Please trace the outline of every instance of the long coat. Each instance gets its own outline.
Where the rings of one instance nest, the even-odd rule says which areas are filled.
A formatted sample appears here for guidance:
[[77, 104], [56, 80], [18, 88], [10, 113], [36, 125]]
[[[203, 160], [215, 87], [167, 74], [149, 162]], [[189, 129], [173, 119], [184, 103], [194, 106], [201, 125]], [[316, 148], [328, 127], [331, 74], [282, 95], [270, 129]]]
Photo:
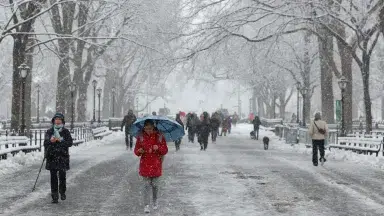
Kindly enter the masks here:
[[44, 143], [45, 153], [45, 156], [47, 161], [46, 164], [46, 169], [49, 170], [69, 170], [70, 168], [69, 161], [70, 163], [69, 148], [73, 145], [73, 141], [70, 133], [68, 129], [64, 128], [61, 130], [60, 135], [63, 139], [63, 141], [59, 142], [52, 143], [50, 140], [51, 138], [54, 134], [54, 129], [52, 128], [46, 131]]
[[121, 125], [121, 130], [123, 130], [124, 125], [125, 127], [125, 132], [126, 134], [130, 134], [130, 131], [131, 127], [136, 120], [137, 120], [136, 116], [132, 113], [129, 113], [129, 114], [125, 116]]
[[[139, 174], [144, 177], [160, 177], [162, 174], [162, 156], [168, 153], [168, 148], [164, 137], [161, 133], [156, 131], [150, 135], [144, 132], [138, 136], [135, 147], [134, 152], [136, 155], [140, 157]], [[153, 146], [157, 144], [158, 149], [154, 151]], [[139, 150], [141, 147], [144, 151], [144, 153], [140, 153]]]

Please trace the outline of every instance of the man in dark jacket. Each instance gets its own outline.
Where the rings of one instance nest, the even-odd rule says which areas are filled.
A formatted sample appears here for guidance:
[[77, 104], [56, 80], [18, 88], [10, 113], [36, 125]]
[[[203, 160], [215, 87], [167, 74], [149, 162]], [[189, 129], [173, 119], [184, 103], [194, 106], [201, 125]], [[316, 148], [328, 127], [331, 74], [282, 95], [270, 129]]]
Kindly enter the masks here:
[[218, 113], [217, 112], [213, 113], [213, 114], [211, 118], [211, 138], [213, 143], [216, 143], [216, 139], [218, 135], [219, 131], [220, 123], [221, 125], [220, 118], [220, 117]]
[[128, 151], [128, 144], [131, 151], [132, 150], [133, 144], [133, 135], [131, 135], [130, 131], [131, 127], [136, 120], [137, 119], [133, 112], [133, 110], [129, 110], [127, 115], [124, 118], [121, 127], [121, 131], [123, 131], [123, 127], [125, 127], [125, 138], [126, 148]]
[[[184, 130], [184, 125], [180, 117], [180, 114], [176, 114], [176, 122], [178, 122], [183, 128]], [[180, 146], [182, 138], [179, 138], [181, 139], [175, 141], [175, 143], [176, 151], [180, 150]]]
[[254, 120], [252, 122], [254, 127], [255, 137], [256, 135], [256, 140], [258, 140], [259, 132], [259, 128], [261, 124], [261, 122], [258, 116], [255, 116]]
[[194, 113], [192, 113], [187, 120], [186, 127], [187, 132], [188, 130], [188, 138], [189, 142], [195, 143], [194, 142], [194, 138], [196, 134], [197, 130], [197, 125], [198, 127], [199, 120], [196, 114]]
[[202, 120], [198, 125], [198, 140], [200, 144], [201, 148], [200, 150], [204, 150], [204, 152], [207, 148], [209, 135], [211, 130], [210, 120], [209, 115], [207, 112], [203, 112], [203, 116]]
[[52, 120], [53, 127], [46, 131], [44, 143], [46, 162], [46, 169], [51, 171], [50, 172], [51, 194], [52, 198], [52, 203], [58, 203], [59, 193], [62, 201], [66, 199], [65, 191], [66, 193], [66, 171], [70, 170], [69, 161], [69, 147], [71, 147], [73, 143], [70, 131], [64, 127], [65, 123], [64, 115], [60, 113], [56, 113]]

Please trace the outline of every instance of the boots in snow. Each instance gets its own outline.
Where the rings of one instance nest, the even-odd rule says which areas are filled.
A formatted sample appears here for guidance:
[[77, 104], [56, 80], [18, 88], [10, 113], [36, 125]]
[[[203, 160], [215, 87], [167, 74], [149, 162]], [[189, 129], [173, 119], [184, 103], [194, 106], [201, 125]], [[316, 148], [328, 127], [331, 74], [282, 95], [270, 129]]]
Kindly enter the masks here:
[[52, 193], [51, 197], [52, 195], [52, 203], [58, 203], [58, 199], [59, 199], [58, 193]]

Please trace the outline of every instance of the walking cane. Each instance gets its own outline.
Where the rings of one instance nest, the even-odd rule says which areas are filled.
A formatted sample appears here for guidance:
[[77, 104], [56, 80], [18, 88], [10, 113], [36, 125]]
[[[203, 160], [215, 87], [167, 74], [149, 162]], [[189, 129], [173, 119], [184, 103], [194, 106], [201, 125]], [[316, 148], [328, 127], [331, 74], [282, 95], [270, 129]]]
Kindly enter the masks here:
[[32, 191], [32, 193], [35, 189], [36, 185], [37, 182], [42, 169], [44, 162], [46, 158], [45, 159], [45, 156], [43, 160], [39, 171], [34, 185]]

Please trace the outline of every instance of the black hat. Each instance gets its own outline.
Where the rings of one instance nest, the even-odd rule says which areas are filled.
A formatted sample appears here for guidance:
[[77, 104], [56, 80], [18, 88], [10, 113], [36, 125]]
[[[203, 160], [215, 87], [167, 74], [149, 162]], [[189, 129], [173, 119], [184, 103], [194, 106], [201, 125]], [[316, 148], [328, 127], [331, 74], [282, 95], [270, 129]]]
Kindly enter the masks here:
[[65, 123], [65, 118], [63, 114], [61, 113], [56, 113], [52, 119], [52, 123], [54, 123], [54, 120], [57, 118], [61, 119], [63, 122], [64, 125]]

